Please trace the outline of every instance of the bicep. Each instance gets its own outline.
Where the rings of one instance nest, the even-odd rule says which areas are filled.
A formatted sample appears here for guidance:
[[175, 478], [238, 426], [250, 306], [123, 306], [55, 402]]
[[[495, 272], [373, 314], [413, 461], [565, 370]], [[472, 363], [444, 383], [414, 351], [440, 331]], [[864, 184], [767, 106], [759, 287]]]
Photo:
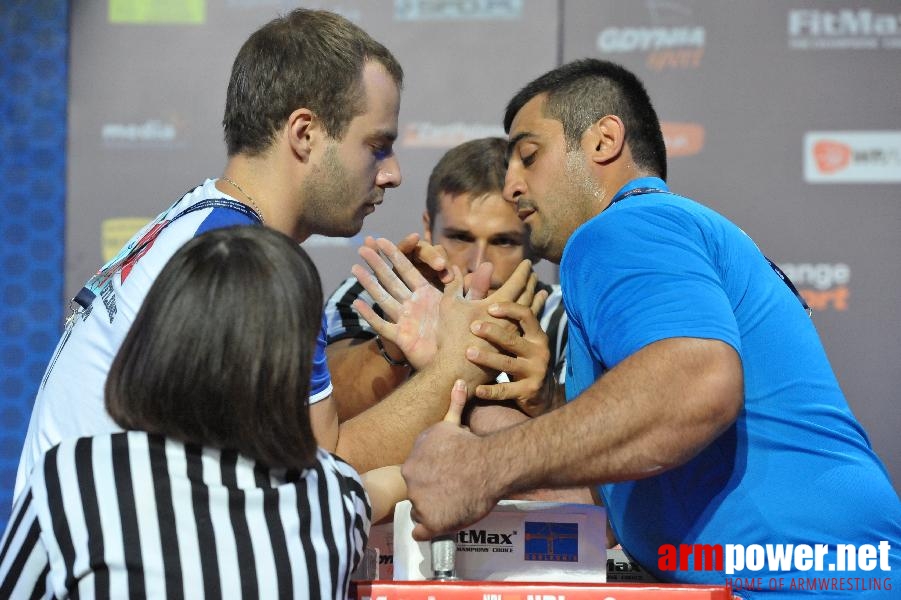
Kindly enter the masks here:
[[329, 396], [313, 404], [309, 408], [309, 412], [312, 429], [318, 445], [328, 451], [333, 453], [337, 447], [339, 426], [337, 413], [337, 409], [334, 398], [330, 395]]
[[616, 232], [601, 228], [592, 236], [583, 236], [576, 243], [601, 245], [608, 251], [600, 253], [574, 248], [568, 276], [575, 287], [575, 307], [581, 328], [587, 333], [592, 352], [608, 366], [613, 366], [648, 345], [664, 339], [681, 337], [722, 340], [740, 352], [738, 328], [731, 305], [712, 257], [703, 240], [687, 234], [685, 230], [661, 225], [653, 227], [644, 221], [631, 229], [627, 219]]

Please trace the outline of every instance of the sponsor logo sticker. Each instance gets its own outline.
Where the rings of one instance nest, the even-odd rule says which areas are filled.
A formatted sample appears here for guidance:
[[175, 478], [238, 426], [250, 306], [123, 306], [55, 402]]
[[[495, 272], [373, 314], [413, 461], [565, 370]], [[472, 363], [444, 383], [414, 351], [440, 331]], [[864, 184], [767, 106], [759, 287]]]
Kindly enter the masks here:
[[478, 138], [487, 137], [507, 137], [503, 127], [499, 125], [457, 122], [442, 124], [423, 122], [413, 122], [404, 127], [400, 142], [403, 147], [432, 148], [450, 148], [467, 141]]
[[705, 140], [705, 129], [700, 123], [680, 122], [662, 122], [661, 126], [668, 158], [696, 155], [703, 149]]
[[398, 21], [432, 21], [455, 20], [509, 20], [521, 18], [523, 0], [394, 0], [394, 18]]
[[182, 0], [178, 2], [161, 2], [157, 0], [109, 0], [108, 9], [108, 18], [110, 23], [117, 24], [204, 24], [206, 15], [206, 0]]
[[849, 307], [851, 270], [848, 264], [842, 263], [788, 263], [779, 265], [781, 269], [793, 283], [810, 308], [815, 312], [820, 312], [828, 310], [847, 311]]
[[678, 2], [657, 3], [650, 1], [647, 5], [648, 13], [648, 23], [620, 25], [606, 27], [597, 33], [596, 50], [603, 56], [628, 53], [641, 53], [646, 55], [646, 66], [653, 71], [680, 69], [696, 69], [700, 67], [706, 44], [706, 28], [694, 22], [691, 7]]
[[103, 146], [114, 148], [171, 148], [180, 146], [185, 143], [179, 140], [179, 128], [175, 122], [152, 118], [140, 123], [133, 122], [127, 123], [108, 122], [102, 125], [100, 135]]
[[892, 183], [901, 182], [901, 131], [836, 131], [832, 132], [809, 132], [804, 135], [804, 180], [809, 183]]
[[529, 561], [578, 562], [578, 523], [558, 522], [534, 522], [526, 521], [524, 529], [525, 533], [524, 542], [524, 560]]
[[787, 11], [787, 31], [789, 48], [799, 50], [860, 49], [901, 49], [901, 13], [879, 12], [866, 8], [855, 9], [849, 8], [836, 8], [831, 10], [819, 9], [799, 9]]

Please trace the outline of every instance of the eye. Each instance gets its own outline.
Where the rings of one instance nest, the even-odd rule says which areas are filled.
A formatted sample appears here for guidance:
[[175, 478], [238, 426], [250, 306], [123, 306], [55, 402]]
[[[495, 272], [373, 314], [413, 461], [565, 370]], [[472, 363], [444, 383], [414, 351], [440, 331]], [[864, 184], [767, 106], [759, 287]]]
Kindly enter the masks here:
[[510, 238], [499, 238], [492, 241], [493, 245], [503, 247], [517, 247], [522, 245], [521, 241], [516, 239]]
[[458, 242], [467, 243], [472, 241], [472, 237], [465, 233], [460, 232], [458, 233], [449, 233], [446, 237], [450, 240]]
[[531, 166], [534, 162], [536, 158], [537, 154], [537, 150], [531, 152], [531, 153], [527, 155], [521, 156], [521, 161], [523, 166], [527, 167]]
[[389, 157], [393, 154], [393, 146], [390, 144], [378, 144], [372, 146], [372, 152], [374, 157], [377, 161], [381, 161]]

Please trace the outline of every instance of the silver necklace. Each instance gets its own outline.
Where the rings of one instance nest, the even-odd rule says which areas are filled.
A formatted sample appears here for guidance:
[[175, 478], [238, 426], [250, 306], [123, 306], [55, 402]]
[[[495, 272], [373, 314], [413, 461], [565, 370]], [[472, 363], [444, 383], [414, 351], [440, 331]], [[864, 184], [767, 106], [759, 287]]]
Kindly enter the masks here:
[[222, 174], [222, 179], [231, 185], [243, 194], [249, 202], [251, 206], [258, 216], [261, 224], [265, 223], [262, 211], [253, 198], [240, 186], [234, 181], [228, 177]]

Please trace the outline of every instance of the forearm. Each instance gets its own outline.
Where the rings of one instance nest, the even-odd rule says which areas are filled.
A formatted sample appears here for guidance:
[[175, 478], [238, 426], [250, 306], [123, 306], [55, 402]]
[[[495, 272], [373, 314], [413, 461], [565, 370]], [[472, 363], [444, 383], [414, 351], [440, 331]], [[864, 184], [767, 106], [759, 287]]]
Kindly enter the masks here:
[[381, 355], [374, 338], [362, 339], [358, 338], [340, 340], [329, 345], [326, 349], [333, 387], [333, 395], [336, 401], [338, 417], [341, 422], [347, 421], [373, 406], [397, 388], [409, 377], [411, 370], [409, 366], [393, 366]]
[[406, 485], [401, 474], [399, 465], [391, 465], [362, 473], [361, 478], [370, 500], [372, 511], [371, 523], [377, 524], [387, 519], [393, 512], [395, 505], [407, 497]]
[[[479, 402], [471, 411], [469, 419], [469, 427], [474, 433], [482, 435], [492, 433], [520, 424], [531, 419], [518, 409], [512, 407], [490, 403]], [[534, 489], [512, 495], [504, 498], [511, 499], [588, 504], [595, 504], [595, 500], [589, 486], [551, 489], [547, 488]]]
[[[441, 365], [443, 361], [436, 360], [434, 364], [419, 372], [376, 405], [341, 425], [336, 453], [361, 472], [384, 466], [403, 463], [420, 432], [441, 420], [447, 412], [452, 384], [463, 373]], [[470, 376], [465, 378], [468, 384], [475, 375], [470, 368]]]
[[674, 339], [654, 343], [625, 360], [564, 407], [480, 440], [479, 456], [492, 457], [483, 461], [487, 481], [493, 481], [499, 498], [536, 487], [567, 487], [639, 479], [657, 474], [685, 463], [724, 431], [736, 418], [741, 408], [743, 385], [740, 360], [732, 348], [715, 341]]

